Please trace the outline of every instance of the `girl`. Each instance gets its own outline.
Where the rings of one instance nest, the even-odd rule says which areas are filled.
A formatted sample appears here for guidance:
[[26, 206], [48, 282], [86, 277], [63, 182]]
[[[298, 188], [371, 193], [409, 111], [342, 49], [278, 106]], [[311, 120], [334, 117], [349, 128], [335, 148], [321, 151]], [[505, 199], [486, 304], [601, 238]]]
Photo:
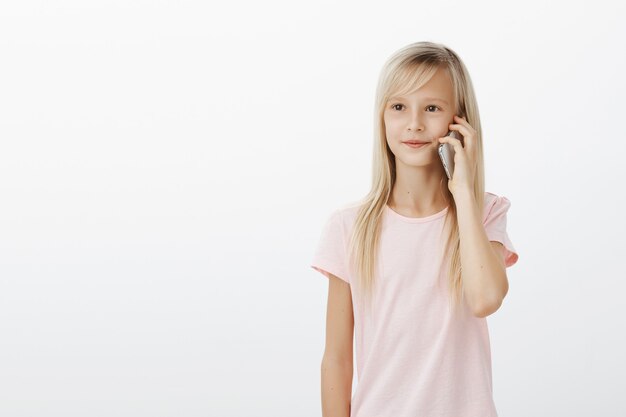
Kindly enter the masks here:
[[[325, 352], [321, 364], [323, 416], [366, 417], [497, 417], [497, 412], [493, 401], [490, 346], [486, 317], [499, 308], [508, 290], [506, 268], [516, 263], [518, 256], [506, 232], [506, 214], [510, 206], [508, 198], [484, 191], [483, 145], [478, 108], [470, 76], [458, 55], [445, 45], [429, 42], [417, 42], [404, 47], [389, 58], [380, 75], [376, 97], [373, 181], [370, 193], [358, 203], [335, 210], [328, 218], [311, 266], [329, 278]], [[449, 143], [455, 151], [453, 176], [449, 181], [436, 149], [443, 143]], [[357, 388], [352, 397], [353, 359], [353, 331], [356, 340]], [[457, 131], [461, 139], [446, 136], [448, 131]], [[408, 145], [405, 141], [420, 141], [420, 146]]]

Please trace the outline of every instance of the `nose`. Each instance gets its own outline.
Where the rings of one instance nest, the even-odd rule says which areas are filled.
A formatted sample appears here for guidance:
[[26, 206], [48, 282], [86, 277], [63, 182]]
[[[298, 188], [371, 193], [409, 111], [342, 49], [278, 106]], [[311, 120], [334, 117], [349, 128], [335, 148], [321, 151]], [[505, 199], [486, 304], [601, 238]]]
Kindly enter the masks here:
[[414, 113], [409, 123], [408, 128], [409, 131], [413, 130], [416, 131], [423, 131], [423, 124], [420, 117], [419, 117], [417, 113]]

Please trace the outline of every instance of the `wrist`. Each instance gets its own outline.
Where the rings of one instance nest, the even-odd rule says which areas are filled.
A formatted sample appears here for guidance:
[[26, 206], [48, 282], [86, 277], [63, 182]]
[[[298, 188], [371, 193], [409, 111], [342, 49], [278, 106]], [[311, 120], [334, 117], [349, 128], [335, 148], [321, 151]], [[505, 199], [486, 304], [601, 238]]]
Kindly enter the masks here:
[[466, 187], [463, 187], [456, 189], [453, 191], [451, 191], [455, 200], [459, 199], [474, 199], [474, 192], [468, 188]]

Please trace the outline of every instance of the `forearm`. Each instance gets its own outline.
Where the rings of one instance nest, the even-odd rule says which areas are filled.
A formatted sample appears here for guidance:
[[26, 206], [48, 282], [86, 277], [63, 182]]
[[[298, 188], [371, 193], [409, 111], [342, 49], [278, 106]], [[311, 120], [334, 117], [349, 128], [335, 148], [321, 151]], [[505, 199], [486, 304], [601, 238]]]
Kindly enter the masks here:
[[353, 367], [352, 361], [340, 360], [324, 357], [321, 366], [321, 389], [322, 411], [323, 417], [349, 417], [352, 391]]
[[454, 195], [457, 211], [460, 239], [460, 254], [465, 295], [468, 301], [469, 306], [476, 316], [483, 317], [493, 312], [500, 306], [507, 291], [507, 281], [505, 267], [500, 262], [489, 241], [482, 223], [482, 213], [478, 213], [478, 206], [472, 191], [460, 191]]

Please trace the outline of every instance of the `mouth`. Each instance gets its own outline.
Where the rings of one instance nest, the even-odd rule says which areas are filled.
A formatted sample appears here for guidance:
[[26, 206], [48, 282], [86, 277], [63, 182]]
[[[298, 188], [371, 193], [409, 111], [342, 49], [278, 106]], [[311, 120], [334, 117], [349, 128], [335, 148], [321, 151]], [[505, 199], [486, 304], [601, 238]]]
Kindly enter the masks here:
[[431, 143], [430, 141], [423, 141], [411, 140], [409, 141], [404, 141], [403, 143], [415, 145]]
[[409, 141], [403, 141], [402, 143], [411, 148], [423, 148], [428, 146], [431, 142], [429, 141], [411, 140], [407, 140]]

